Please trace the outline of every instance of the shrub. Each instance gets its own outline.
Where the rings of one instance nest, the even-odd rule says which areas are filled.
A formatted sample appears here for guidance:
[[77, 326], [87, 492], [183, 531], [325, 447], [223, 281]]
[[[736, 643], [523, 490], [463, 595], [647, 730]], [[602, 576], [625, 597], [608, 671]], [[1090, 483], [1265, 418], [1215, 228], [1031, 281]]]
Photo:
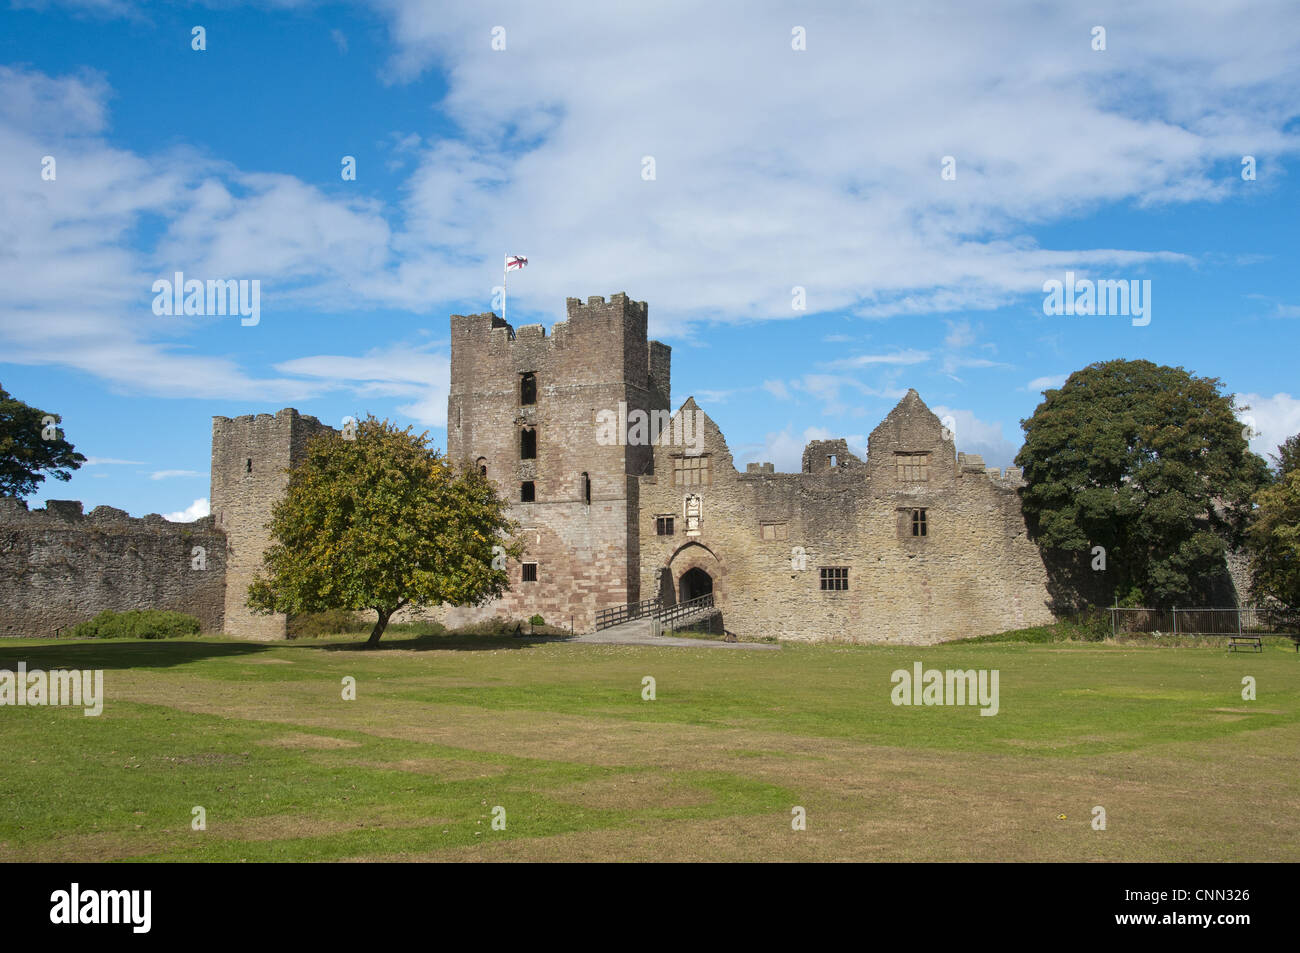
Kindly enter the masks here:
[[320, 612], [296, 614], [289, 618], [287, 625], [287, 635], [289, 639], [314, 638], [329, 635], [367, 631], [372, 626], [364, 621], [358, 613], [350, 610], [335, 609]]
[[196, 617], [181, 612], [158, 610], [132, 610], [124, 612], [105, 610], [92, 619], [71, 627], [68, 634], [73, 638], [98, 638], [102, 639], [123, 638], [154, 639], [173, 638], [200, 634], [201, 624]]
[[537, 626], [545, 625], [545, 619], [539, 614], [535, 614], [529, 619], [530, 625]]

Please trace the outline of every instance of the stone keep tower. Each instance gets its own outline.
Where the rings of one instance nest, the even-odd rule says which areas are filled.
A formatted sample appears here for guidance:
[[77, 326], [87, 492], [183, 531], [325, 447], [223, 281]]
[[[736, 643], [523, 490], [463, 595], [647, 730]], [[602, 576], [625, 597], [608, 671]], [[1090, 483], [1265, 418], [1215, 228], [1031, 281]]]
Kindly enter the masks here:
[[233, 636], [265, 640], [286, 638], [286, 616], [253, 614], [246, 606], [247, 589], [261, 566], [263, 553], [271, 541], [266, 525], [270, 521], [273, 504], [283, 496], [288, 482], [287, 470], [302, 461], [309, 438], [332, 429], [314, 417], [301, 415], [295, 409], [286, 408], [273, 415], [266, 414], [213, 418], [211, 486], [211, 512], [217, 527], [225, 532], [227, 543], [224, 631]]
[[[451, 610], [446, 617], [454, 624], [500, 613], [521, 618], [541, 613], [548, 623], [567, 625], [571, 616], [578, 631], [592, 629], [598, 608], [639, 600], [638, 476], [653, 467], [650, 445], [627, 445], [627, 416], [637, 410], [667, 412], [670, 398], [670, 348], [647, 337], [648, 306], [619, 293], [609, 298], [567, 299], [567, 321], [556, 324], [549, 337], [541, 324], [514, 328], [491, 313], [451, 316], [451, 375], [448, 405], [447, 442], [450, 459], [482, 468], [511, 505], [511, 517], [520, 523], [526, 551], [521, 564], [510, 563], [511, 589], [501, 600], [479, 610]], [[611, 442], [597, 425], [601, 412], [618, 418], [624, 439]]]

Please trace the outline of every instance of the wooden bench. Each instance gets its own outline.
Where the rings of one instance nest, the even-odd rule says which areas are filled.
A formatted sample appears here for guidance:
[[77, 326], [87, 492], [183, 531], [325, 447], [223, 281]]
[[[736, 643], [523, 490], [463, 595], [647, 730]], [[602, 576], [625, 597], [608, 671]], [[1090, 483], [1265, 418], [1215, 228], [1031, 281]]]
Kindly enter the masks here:
[[1235, 635], [1230, 638], [1229, 647], [1229, 651], [1235, 651], [1249, 647], [1251, 651], [1262, 652], [1262, 638], [1258, 636], [1239, 635]]

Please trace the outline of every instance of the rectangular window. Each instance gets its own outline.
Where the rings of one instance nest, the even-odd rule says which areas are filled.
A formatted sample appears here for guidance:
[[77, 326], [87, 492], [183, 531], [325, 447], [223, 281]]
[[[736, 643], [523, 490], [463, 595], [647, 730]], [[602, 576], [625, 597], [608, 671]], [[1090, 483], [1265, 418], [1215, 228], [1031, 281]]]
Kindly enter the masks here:
[[537, 437], [536, 430], [532, 428], [521, 429], [520, 449], [521, 459], [537, 459]]
[[674, 485], [683, 486], [706, 485], [711, 484], [710, 458], [706, 456], [683, 456], [674, 459]]
[[926, 452], [895, 452], [898, 480], [910, 482], [928, 481], [928, 470], [930, 453]]
[[784, 522], [762, 522], [760, 525], [760, 535], [762, 540], [783, 540], [787, 539], [787, 524]]
[[820, 567], [820, 590], [825, 591], [848, 591], [848, 567]]
[[522, 582], [538, 582], [538, 563], [522, 563]]
[[536, 404], [536, 378], [534, 373], [530, 372], [521, 374], [520, 387], [520, 405], [532, 405]]
[[670, 535], [674, 535], [674, 516], [658, 516], [656, 519], [656, 533], [661, 536]]
[[525, 481], [521, 483], [520, 498], [520, 502], [535, 502], [535, 481]]
[[914, 537], [927, 537], [927, 513], [926, 509], [913, 509], [911, 512], [911, 535]]

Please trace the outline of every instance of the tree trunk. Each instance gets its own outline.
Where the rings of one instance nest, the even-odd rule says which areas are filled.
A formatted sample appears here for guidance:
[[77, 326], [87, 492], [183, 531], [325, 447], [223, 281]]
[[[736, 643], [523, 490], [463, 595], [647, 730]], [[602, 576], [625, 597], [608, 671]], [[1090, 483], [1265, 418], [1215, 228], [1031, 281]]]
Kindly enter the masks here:
[[377, 609], [377, 621], [372, 631], [366, 644], [368, 648], [376, 646], [378, 644], [391, 616], [395, 610], [391, 609]]

